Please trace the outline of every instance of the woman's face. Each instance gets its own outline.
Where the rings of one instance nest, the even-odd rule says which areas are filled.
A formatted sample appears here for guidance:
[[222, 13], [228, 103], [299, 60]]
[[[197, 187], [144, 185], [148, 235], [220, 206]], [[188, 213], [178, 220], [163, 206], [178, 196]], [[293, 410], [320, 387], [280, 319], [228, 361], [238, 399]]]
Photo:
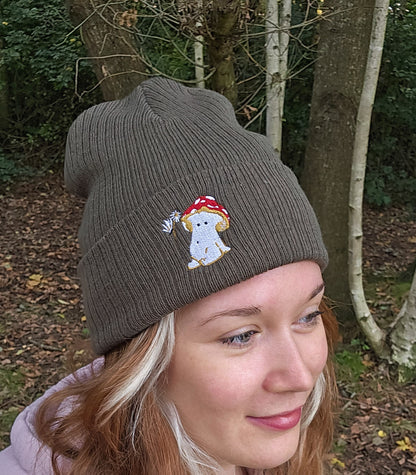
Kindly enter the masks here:
[[196, 443], [219, 462], [225, 473], [234, 473], [236, 466], [264, 469], [278, 466], [286, 461], [295, 453], [299, 440], [301, 411], [326, 363], [327, 346], [324, 328], [318, 309], [323, 295], [323, 283], [319, 266], [314, 262], [302, 261], [277, 268], [211, 295], [176, 311], [176, 337], [175, 350], [168, 372], [167, 396], [176, 406], [186, 431]]

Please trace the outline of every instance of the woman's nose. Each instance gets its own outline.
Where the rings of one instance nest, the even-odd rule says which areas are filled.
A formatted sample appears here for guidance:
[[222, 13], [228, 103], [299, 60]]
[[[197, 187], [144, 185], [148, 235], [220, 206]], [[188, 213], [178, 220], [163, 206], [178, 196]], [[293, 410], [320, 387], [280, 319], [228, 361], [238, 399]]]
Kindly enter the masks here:
[[315, 378], [312, 371], [313, 363], [313, 355], [309, 355], [305, 347], [300, 347], [301, 342], [295, 341], [293, 337], [287, 337], [278, 342], [269, 349], [270, 353], [268, 357], [267, 370], [263, 382], [263, 388], [269, 392], [304, 392], [312, 390], [315, 383]]

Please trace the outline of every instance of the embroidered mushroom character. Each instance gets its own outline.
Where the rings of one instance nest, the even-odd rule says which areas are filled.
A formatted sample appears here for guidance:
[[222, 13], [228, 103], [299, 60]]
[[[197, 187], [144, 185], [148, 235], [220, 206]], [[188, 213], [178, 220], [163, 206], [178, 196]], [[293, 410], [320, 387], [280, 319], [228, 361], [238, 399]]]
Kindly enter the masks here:
[[208, 266], [220, 259], [226, 253], [230, 251], [230, 247], [226, 246], [220, 237], [218, 233], [226, 230], [229, 226], [230, 218], [226, 209], [221, 205], [217, 203], [213, 197], [209, 196], [199, 196], [193, 204], [183, 212], [181, 219], [182, 224], [187, 231], [192, 233], [190, 248], [191, 260], [188, 264], [188, 269], [193, 269], [202, 266]]

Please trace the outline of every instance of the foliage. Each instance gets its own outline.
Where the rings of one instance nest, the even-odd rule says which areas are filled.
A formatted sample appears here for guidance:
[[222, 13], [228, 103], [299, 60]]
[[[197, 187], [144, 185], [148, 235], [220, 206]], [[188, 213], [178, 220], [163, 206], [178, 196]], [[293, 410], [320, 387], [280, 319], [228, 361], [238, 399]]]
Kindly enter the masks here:
[[335, 358], [336, 358], [337, 374], [338, 379], [342, 381], [357, 382], [365, 371], [366, 367], [363, 362], [361, 351], [351, 351], [345, 348], [343, 351], [336, 353]]
[[20, 413], [21, 409], [17, 407], [10, 407], [4, 410], [0, 410], [0, 442], [4, 440], [4, 443], [8, 445], [10, 440], [9, 435], [10, 431], [10, 427], [11, 427], [18, 414]]
[[194, 79], [194, 72], [192, 63], [193, 59], [193, 41], [179, 29], [175, 19], [179, 16], [175, 4], [168, 2], [161, 2], [160, 7], [164, 9], [159, 11], [156, 5], [149, 5], [144, 2], [135, 5], [136, 18], [135, 29], [139, 47], [142, 55], [153, 74], [161, 74], [175, 79], [181, 81], [190, 81]]
[[370, 203], [380, 206], [387, 205], [391, 203], [407, 203], [416, 206], [416, 122], [414, 112], [416, 108], [416, 1], [408, 1], [405, 9], [398, 3], [394, 2], [389, 15], [384, 48], [384, 53], [379, 82], [374, 108], [368, 158], [368, 174], [366, 178], [366, 198]]
[[3, 186], [8, 184], [18, 178], [22, 176], [31, 176], [34, 172], [33, 168], [23, 165], [14, 160], [11, 160], [0, 148], [0, 191]]
[[[0, 442], [4, 437], [8, 442], [8, 434], [11, 425], [22, 408], [10, 405], [10, 401], [12, 401], [22, 393], [24, 382], [24, 376], [20, 370], [15, 370], [7, 368], [0, 368]], [[2, 351], [1, 346], [0, 351]]]
[[[74, 95], [75, 64], [78, 57], [85, 54], [78, 32], [73, 32], [61, 0], [51, 0], [45, 3], [38, 0], [15, 0], [11, 2], [3, 0], [0, 3], [0, 15], [3, 21], [0, 25], [0, 34], [3, 38], [2, 61], [6, 69], [7, 80], [0, 84], [8, 96], [9, 126], [1, 135], [2, 147], [8, 162], [24, 160], [27, 165], [38, 166], [52, 160], [61, 159], [63, 150], [64, 138], [69, 125], [77, 114], [97, 97], [91, 98], [82, 105]], [[80, 64], [78, 81], [82, 85], [94, 78], [88, 64]], [[15, 175], [9, 162], [4, 172], [3, 181], [11, 178]]]
[[24, 381], [24, 375], [19, 371], [15, 371], [4, 368], [0, 368], [0, 387], [3, 388], [0, 393], [2, 403], [7, 398], [15, 396], [21, 391]]
[[366, 198], [369, 203], [378, 206], [385, 206], [390, 205], [393, 201], [397, 203], [405, 203], [416, 205], [416, 176], [409, 176], [407, 171], [399, 168], [400, 163], [397, 163], [395, 168], [391, 165], [379, 165], [377, 168], [373, 162], [369, 164], [369, 166], [366, 176]]
[[[299, 39], [290, 42], [289, 49], [291, 76], [287, 84], [286, 91], [283, 132], [283, 160], [290, 165], [296, 174], [300, 175], [303, 165], [310, 111], [310, 105], [312, 93], [314, 65], [316, 58], [318, 23], [310, 22], [316, 15], [315, 10], [305, 11], [305, 2], [294, 2], [292, 10], [292, 24], [300, 26], [294, 28], [293, 33]], [[305, 20], [309, 22], [308, 26], [303, 25]]]
[[[61, 161], [66, 131], [74, 118], [88, 106], [101, 100], [98, 87], [92, 94], [84, 94], [81, 102], [74, 92], [75, 66], [80, 58], [86, 56], [78, 30], [72, 28], [61, 0], [42, 2], [38, 0], [0, 0], [0, 34], [3, 39], [2, 61], [7, 71], [7, 82], [0, 82], [0, 90], [7, 90], [10, 127], [1, 132], [0, 182], [9, 182], [29, 170], [18, 163], [44, 168], [49, 166], [50, 160]], [[416, 121], [413, 116], [416, 105], [416, 1], [406, 1], [406, 9], [393, 1], [388, 23], [383, 62], [374, 109], [368, 159], [368, 170], [366, 180], [366, 200], [379, 207], [399, 202], [416, 205]], [[197, 20], [191, 6], [182, 2], [163, 1], [153, 5], [129, 0], [126, 4], [126, 13], [136, 34], [138, 46], [151, 74], [161, 74], [187, 82], [193, 80], [193, 37], [187, 25]], [[320, 2], [293, 1], [292, 24], [289, 60], [290, 77], [287, 84], [283, 133], [283, 159], [297, 172], [301, 172], [306, 141], [313, 80], [313, 65], [316, 58], [316, 44], [319, 37], [315, 19]], [[239, 105], [237, 112], [240, 121], [254, 131], [265, 133], [264, 23], [263, 5], [248, 2], [247, 9], [246, 35], [242, 36], [236, 48], [236, 74], [239, 85]], [[77, 90], [83, 92], [92, 89], [96, 81], [87, 61], [79, 61]]]

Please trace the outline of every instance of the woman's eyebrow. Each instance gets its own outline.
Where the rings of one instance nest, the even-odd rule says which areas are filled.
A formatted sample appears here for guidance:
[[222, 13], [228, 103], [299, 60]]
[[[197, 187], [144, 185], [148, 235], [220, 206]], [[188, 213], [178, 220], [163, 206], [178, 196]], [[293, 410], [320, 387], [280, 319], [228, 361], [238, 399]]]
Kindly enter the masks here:
[[200, 326], [202, 326], [209, 322], [221, 317], [227, 316], [236, 317], [242, 317], [256, 315], [261, 313], [261, 307], [249, 306], [250, 307], [245, 307], [227, 310], [210, 316], [201, 322]]
[[325, 283], [323, 282], [315, 288], [312, 292], [309, 298], [309, 300], [311, 300], [321, 292], [325, 287]]
[[[229, 316], [234, 317], [239, 317], [252, 316], [261, 313], [261, 307], [249, 306], [250, 307], [245, 307], [227, 310], [211, 315], [205, 319], [201, 322], [200, 326], [203, 326], [209, 322], [221, 317]], [[324, 281], [314, 289], [310, 295], [308, 300], [311, 300], [323, 290], [325, 286]]]

